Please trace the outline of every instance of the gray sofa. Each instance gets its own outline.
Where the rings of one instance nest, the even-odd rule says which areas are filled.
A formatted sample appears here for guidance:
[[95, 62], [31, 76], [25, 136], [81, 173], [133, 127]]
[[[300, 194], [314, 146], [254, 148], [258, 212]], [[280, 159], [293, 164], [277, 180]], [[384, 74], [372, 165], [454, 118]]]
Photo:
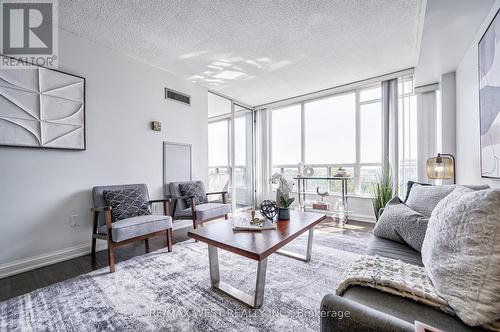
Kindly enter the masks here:
[[[486, 330], [471, 327], [466, 325], [457, 318], [432, 307], [404, 298], [366, 287], [355, 286], [347, 289], [343, 296], [331, 294], [324, 296], [321, 305], [321, 331], [361, 331], [365, 332], [376, 331], [384, 332], [397, 331], [415, 331], [414, 321], [419, 321], [445, 331], [484, 331]], [[368, 255], [378, 255], [400, 260], [409, 263], [423, 266], [420, 254], [409, 246], [372, 235], [368, 248]], [[327, 313], [338, 312], [349, 312], [349, 315], [333, 315]]]

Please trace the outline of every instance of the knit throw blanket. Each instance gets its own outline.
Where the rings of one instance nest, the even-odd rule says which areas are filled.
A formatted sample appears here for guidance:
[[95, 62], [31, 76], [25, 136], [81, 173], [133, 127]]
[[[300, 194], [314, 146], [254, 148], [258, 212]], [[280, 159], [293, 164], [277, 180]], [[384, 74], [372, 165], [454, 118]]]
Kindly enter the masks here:
[[[340, 296], [351, 286], [357, 285], [376, 289], [385, 292], [410, 299], [436, 308], [442, 311], [456, 316], [454, 311], [443, 298], [438, 295], [427, 274], [424, 267], [405, 263], [401, 261], [379, 256], [372, 256], [364, 255], [355, 261], [346, 271], [343, 279], [337, 289], [336, 294]], [[500, 327], [497, 322], [481, 327], [495, 331], [500, 331]]]

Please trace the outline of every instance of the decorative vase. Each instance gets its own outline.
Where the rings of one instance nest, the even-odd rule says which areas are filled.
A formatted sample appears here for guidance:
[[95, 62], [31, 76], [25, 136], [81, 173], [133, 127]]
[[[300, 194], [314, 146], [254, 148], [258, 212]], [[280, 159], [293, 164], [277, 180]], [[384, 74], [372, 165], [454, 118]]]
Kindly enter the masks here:
[[281, 208], [280, 206], [278, 214], [278, 219], [281, 220], [289, 220], [290, 218], [290, 209], [288, 208]]

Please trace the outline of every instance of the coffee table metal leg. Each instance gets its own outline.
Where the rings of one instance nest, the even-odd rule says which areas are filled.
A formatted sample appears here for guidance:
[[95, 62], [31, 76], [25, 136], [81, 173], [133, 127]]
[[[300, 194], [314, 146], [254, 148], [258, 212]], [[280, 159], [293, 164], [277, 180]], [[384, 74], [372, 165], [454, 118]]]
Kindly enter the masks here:
[[208, 244], [209, 260], [209, 266], [210, 272], [211, 286], [214, 287], [218, 287], [220, 282], [219, 266], [218, 259], [218, 251], [216, 247], [209, 245]]
[[267, 262], [267, 258], [264, 259], [258, 262], [256, 285], [254, 299], [254, 303], [253, 307], [258, 308], [262, 306], [264, 297], [265, 282], [266, 278]]
[[292, 258], [307, 262], [309, 262], [311, 259], [312, 250], [313, 236], [314, 229], [312, 227], [308, 232], [308, 239], [306, 253], [305, 255], [299, 254], [288, 250], [282, 249], [276, 251], [276, 253]]
[[218, 248], [213, 246], [208, 245], [211, 286], [215, 289], [252, 308], [256, 309], [261, 307], [263, 303], [264, 295], [267, 264], [267, 258], [264, 259], [258, 262], [256, 283], [255, 294], [252, 296], [234, 287], [220, 281], [219, 265], [218, 260]]

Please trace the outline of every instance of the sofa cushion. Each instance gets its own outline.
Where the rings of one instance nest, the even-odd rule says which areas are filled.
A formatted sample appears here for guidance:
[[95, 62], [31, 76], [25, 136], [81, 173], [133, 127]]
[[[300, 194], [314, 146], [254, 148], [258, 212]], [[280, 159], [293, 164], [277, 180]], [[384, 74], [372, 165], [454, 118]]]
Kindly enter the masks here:
[[[204, 186], [198, 181], [193, 181], [195, 182], [188, 182], [179, 184], [179, 188], [182, 195], [183, 196], [194, 196], [195, 204], [201, 204], [205, 202], [207, 200]], [[191, 199], [187, 199], [186, 202], [187, 207], [191, 207], [192, 201], [191, 203]]]
[[[172, 219], [170, 216], [150, 215], [145, 215], [143, 216], [133, 217], [117, 221], [112, 224], [112, 238], [114, 242], [120, 242], [132, 238], [168, 229], [172, 227]], [[106, 225], [99, 227], [98, 231], [102, 234], [107, 234], [107, 230]]]
[[[197, 220], [205, 220], [210, 219], [216, 217], [220, 217], [231, 212], [231, 204], [213, 203], [207, 203], [201, 204], [196, 206]], [[175, 212], [177, 217], [191, 217], [192, 213], [191, 208], [186, 209]]]
[[421, 214], [429, 218], [431, 214], [436, 205], [445, 197], [452, 192], [455, 187], [454, 185], [450, 185], [430, 186], [422, 185], [415, 183], [412, 187], [407, 199], [406, 204], [411, 208]]
[[395, 241], [402, 243], [406, 243], [416, 250], [420, 252], [425, 235], [428, 219], [421, 214], [413, 210], [404, 203], [397, 197], [394, 197], [386, 206], [377, 223], [373, 231], [374, 234], [380, 237]]
[[104, 190], [103, 195], [107, 205], [111, 207], [111, 211], [113, 222], [132, 217], [147, 215], [151, 215], [149, 204], [144, 198], [143, 194], [139, 188], [127, 188], [129, 189], [115, 190]]
[[475, 191], [468, 188], [458, 186], [455, 190], [438, 204], [434, 210], [430, 219], [422, 250], [423, 263], [439, 295], [445, 299], [463, 321], [472, 326], [482, 325], [500, 319], [500, 263], [500, 193], [500, 189]]
[[423, 266], [423, 265], [420, 253], [413, 249], [409, 246], [405, 244], [400, 243], [375, 236], [372, 236], [368, 243], [367, 254], [372, 255], [377, 255], [394, 259], [403, 261], [403, 262], [416, 265]]

